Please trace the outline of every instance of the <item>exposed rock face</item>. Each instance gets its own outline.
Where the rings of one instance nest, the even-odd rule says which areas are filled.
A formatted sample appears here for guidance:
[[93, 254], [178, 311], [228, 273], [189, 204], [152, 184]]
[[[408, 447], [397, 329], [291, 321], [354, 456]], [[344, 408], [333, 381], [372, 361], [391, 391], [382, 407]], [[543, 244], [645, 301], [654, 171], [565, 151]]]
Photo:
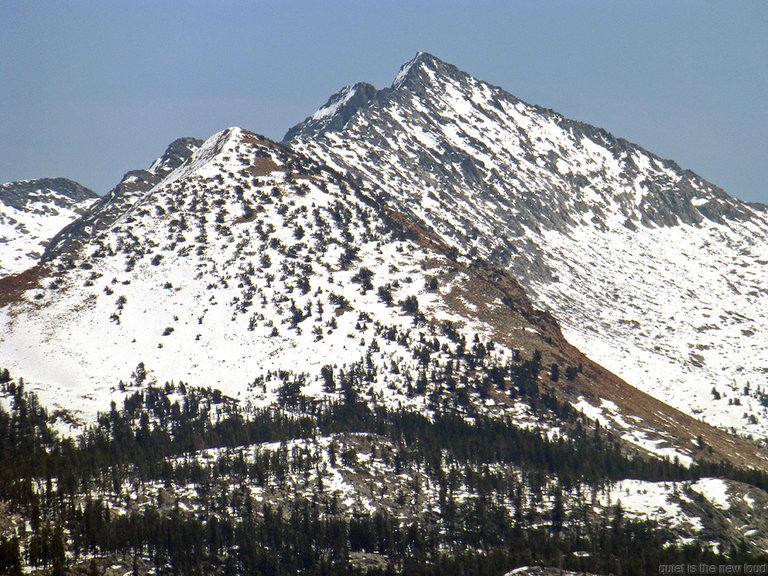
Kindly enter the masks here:
[[75, 203], [87, 202], [96, 198], [98, 194], [74, 181], [64, 178], [42, 178], [38, 179], [14, 182], [0, 185], [0, 199], [5, 205], [20, 210], [29, 208], [45, 210], [38, 207], [34, 205], [41, 200], [48, 200], [48, 204], [66, 208]]
[[319, 156], [469, 256], [480, 256], [513, 273], [538, 304], [558, 316], [570, 341], [636, 386], [685, 411], [720, 426], [763, 437], [768, 431], [767, 399], [755, 390], [756, 383], [766, 384], [768, 341], [756, 335], [768, 333], [768, 212], [763, 205], [743, 203], [697, 175], [601, 129], [565, 118], [554, 111], [525, 103], [500, 88], [484, 83], [423, 52], [402, 67], [391, 87], [376, 91], [365, 85], [353, 85], [331, 98], [323, 108], [287, 133], [286, 139], [295, 149]]
[[44, 178], [35, 180], [19, 181], [0, 185], [0, 277], [19, 273], [36, 264], [50, 238], [63, 227], [81, 215], [85, 210], [97, 197], [96, 193], [74, 181], [63, 178]]
[[[322, 108], [286, 133], [285, 141], [308, 146], [314, 137], [337, 163], [363, 175], [394, 176], [398, 185], [427, 184], [437, 192], [450, 191], [482, 204], [510, 204], [536, 225], [554, 229], [577, 221], [599, 204], [603, 212], [612, 207], [632, 222], [668, 226], [680, 223], [699, 223], [704, 218], [721, 222], [724, 217], [742, 219], [751, 217], [751, 208], [728, 197], [725, 192], [694, 174], [604, 130], [565, 118], [554, 111], [525, 103], [501, 89], [482, 82], [428, 54], [422, 53], [402, 68], [392, 86], [378, 91], [368, 84], [355, 84], [332, 96]], [[360, 166], [364, 151], [371, 159], [397, 153], [397, 166], [376, 165]], [[333, 145], [361, 156], [344, 161]], [[378, 178], [385, 189], [393, 187], [394, 181]]]
[[378, 92], [375, 87], [367, 83], [357, 83], [347, 87], [331, 97], [325, 105], [302, 123], [290, 129], [286, 135], [284, 140], [290, 140], [299, 135], [320, 134], [325, 131], [340, 131], [358, 110], [366, 106], [377, 96]]

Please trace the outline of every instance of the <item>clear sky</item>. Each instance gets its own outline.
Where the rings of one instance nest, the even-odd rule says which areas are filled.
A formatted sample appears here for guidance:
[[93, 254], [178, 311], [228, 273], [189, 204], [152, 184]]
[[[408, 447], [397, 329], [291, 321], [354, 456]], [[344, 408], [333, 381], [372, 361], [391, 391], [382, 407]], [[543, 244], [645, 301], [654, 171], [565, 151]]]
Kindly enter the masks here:
[[529, 102], [552, 108], [569, 117], [598, 125], [704, 176], [739, 199], [768, 202], [768, 1], [622, 0], [457, 2], [417, 1], [229, 1], [189, 2], [1, 0], [0, 15], [0, 182], [38, 177], [67, 176], [103, 194], [130, 169], [147, 167], [173, 139], [182, 136], [205, 137], [235, 124], [277, 139], [344, 85], [365, 80], [381, 88], [391, 83], [400, 65], [422, 49]]

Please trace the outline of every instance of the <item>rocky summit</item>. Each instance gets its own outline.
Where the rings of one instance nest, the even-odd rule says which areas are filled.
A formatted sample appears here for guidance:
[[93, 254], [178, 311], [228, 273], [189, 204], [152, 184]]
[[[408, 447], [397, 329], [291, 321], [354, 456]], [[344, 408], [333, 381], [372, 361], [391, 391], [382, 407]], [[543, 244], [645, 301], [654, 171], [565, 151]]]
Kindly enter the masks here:
[[[739, 202], [699, 177], [605, 132], [531, 105], [421, 52], [382, 91], [363, 83], [344, 88], [278, 143], [241, 127], [227, 128], [205, 140], [179, 138], [146, 170], [131, 170], [111, 192], [95, 200], [84, 190], [81, 211], [52, 230], [19, 271], [0, 279], [0, 574], [271, 575], [649, 574], [685, 566], [760, 566], [768, 562], [768, 453], [757, 437], [764, 428], [764, 282], [766, 214], [764, 208]], [[33, 215], [37, 196], [57, 206], [59, 189], [31, 183], [3, 196], [14, 211]], [[19, 242], [37, 240], [19, 227]]]
[[[285, 136], [292, 148], [319, 157], [436, 234], [471, 258], [484, 258], [517, 277], [537, 305], [553, 312], [571, 342], [633, 385], [694, 416], [723, 428], [761, 440], [768, 432], [766, 385], [768, 342], [768, 288], [768, 207], [739, 201], [697, 175], [601, 129], [565, 118], [554, 111], [525, 103], [504, 90], [481, 81], [428, 54], [421, 53], [404, 65], [391, 86], [378, 91], [363, 83], [347, 87]], [[611, 418], [599, 405], [591, 408], [608, 422]]]

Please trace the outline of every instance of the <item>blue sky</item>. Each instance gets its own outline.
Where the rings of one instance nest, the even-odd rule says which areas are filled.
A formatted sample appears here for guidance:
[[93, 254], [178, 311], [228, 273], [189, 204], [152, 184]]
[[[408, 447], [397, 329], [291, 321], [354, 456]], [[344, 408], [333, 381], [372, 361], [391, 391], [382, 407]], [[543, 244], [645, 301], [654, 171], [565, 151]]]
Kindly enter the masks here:
[[380, 87], [390, 84], [400, 65], [422, 49], [529, 102], [549, 107], [571, 118], [595, 124], [693, 170], [741, 199], [768, 202], [768, 3], [761, 1], [594, 1], [405, 2], [343, 1], [93, 2], [2, 1], [0, 11], [0, 181], [49, 176], [65, 176], [105, 193], [130, 169], [145, 167], [174, 139], [183, 135], [204, 138], [228, 126], [238, 125], [277, 139], [344, 85], [364, 79]]

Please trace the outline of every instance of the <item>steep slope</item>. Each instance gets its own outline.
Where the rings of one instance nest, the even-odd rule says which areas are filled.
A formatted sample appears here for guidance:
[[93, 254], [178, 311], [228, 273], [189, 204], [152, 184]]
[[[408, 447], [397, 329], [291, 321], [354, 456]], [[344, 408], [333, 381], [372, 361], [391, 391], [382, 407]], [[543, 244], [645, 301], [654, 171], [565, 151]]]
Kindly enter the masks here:
[[[49, 406], [52, 394], [62, 408], [87, 411], [92, 398], [91, 414], [108, 406], [119, 380], [129, 381], [139, 362], [159, 382], [183, 379], [269, 404], [275, 399], [275, 389], [252, 392], [254, 379], [282, 369], [309, 373], [317, 385], [321, 366], [342, 359], [350, 364], [365, 357], [372, 343], [371, 322], [400, 332], [413, 324], [418, 308], [430, 310], [429, 334], [439, 330], [441, 320], [461, 322], [472, 336], [490, 331], [479, 321], [453, 313], [439, 290], [424, 286], [425, 269], [452, 280], [440, 280], [449, 294], [454, 284], [463, 298], [468, 277], [433, 249], [440, 242], [410, 227], [408, 232], [430, 247], [422, 248], [415, 240], [397, 239], [396, 230], [411, 226], [391, 214], [388, 221], [354, 195], [348, 182], [325, 167], [245, 131], [232, 128], [213, 137], [150, 190], [118, 189], [60, 235], [61, 241], [51, 247], [43, 263], [3, 310], [2, 356], [13, 372], [25, 375]], [[418, 360], [403, 357], [409, 346], [379, 342], [378, 362], [401, 360], [417, 376]], [[517, 312], [514, 321], [526, 326], [530, 323]]]
[[[483, 261], [468, 262], [437, 238], [398, 214], [357, 195], [355, 185], [321, 164], [241, 129], [230, 129], [214, 136], [148, 191], [115, 191], [110, 205], [98, 203], [69, 229], [83, 229], [88, 235], [12, 282], [0, 283], [7, 304], [0, 311], [0, 354], [7, 368], [24, 377], [46, 405], [65, 411], [71, 420], [93, 421], [94, 414], [125, 394], [117, 384], [142, 379], [160, 382], [184, 380], [198, 386], [211, 386], [255, 405], [273, 405], [283, 384], [280, 379], [259, 386], [253, 385], [284, 370], [301, 374], [305, 394], [325, 399], [323, 366], [346, 369], [362, 360], [380, 372], [364, 395], [425, 411], [441, 397], [413, 393], [414, 382], [424, 381], [431, 363], [467, 361], [466, 394], [484, 410], [529, 421], [526, 408], [504, 393], [518, 380], [506, 365], [519, 365], [538, 351], [537, 372], [543, 365], [551, 374], [531, 388], [547, 390], [598, 418], [635, 450], [692, 462], [694, 458], [719, 459], [762, 468], [768, 460], [747, 444], [720, 434], [630, 387], [567, 343], [551, 315], [535, 310], [517, 281]], [[483, 357], [489, 345], [496, 350], [482, 361], [500, 369], [495, 389], [463, 352], [477, 348]], [[456, 402], [454, 391], [442, 390], [446, 401]]]
[[637, 387], [694, 416], [721, 427], [761, 438], [768, 434], [767, 395], [768, 359], [768, 208], [740, 202], [693, 173], [598, 128], [564, 118], [555, 112], [525, 103], [501, 89], [478, 80], [428, 54], [421, 53], [402, 67], [391, 87], [378, 91], [363, 83], [347, 87], [312, 116], [288, 132], [285, 139], [294, 149], [318, 156], [462, 250], [465, 255], [484, 257], [518, 277], [537, 304], [554, 312], [570, 342]]
[[84, 218], [79, 218], [59, 231], [51, 240], [44, 254], [44, 259], [48, 259], [64, 253], [74, 251], [88, 241], [91, 236], [110, 226], [136, 199], [156, 185], [188, 159], [194, 151], [198, 149], [204, 141], [194, 138], [186, 137], [174, 140], [168, 147], [162, 156], [156, 159], [148, 169], [132, 170], [125, 174], [121, 181], [108, 193], [99, 199]]
[[[639, 541], [648, 542], [643, 567], [681, 558], [701, 559], [728, 548], [756, 561], [768, 544], [764, 538], [768, 456], [751, 444], [701, 423], [634, 389], [569, 345], [551, 314], [536, 310], [513, 277], [484, 261], [465, 259], [438, 237], [365, 194], [354, 182], [320, 162], [252, 133], [233, 127], [210, 138], [147, 191], [114, 191], [108, 222], [99, 203], [81, 218], [83, 234], [24, 275], [0, 279], [0, 451], [8, 463], [0, 475], [0, 490], [14, 506], [0, 513], [0, 570], [66, 565], [85, 571], [179, 572], [217, 574], [355, 573], [351, 567], [410, 574], [471, 561], [494, 574], [531, 561], [556, 563], [561, 553], [572, 568], [626, 566], [624, 550]], [[693, 539], [701, 549], [682, 550]]]
[[14, 182], [0, 185], [0, 277], [18, 273], [34, 265], [40, 258], [46, 245], [59, 230], [80, 216], [92, 201], [97, 198], [97, 194], [74, 181], [63, 178], [46, 178], [42, 179]]

